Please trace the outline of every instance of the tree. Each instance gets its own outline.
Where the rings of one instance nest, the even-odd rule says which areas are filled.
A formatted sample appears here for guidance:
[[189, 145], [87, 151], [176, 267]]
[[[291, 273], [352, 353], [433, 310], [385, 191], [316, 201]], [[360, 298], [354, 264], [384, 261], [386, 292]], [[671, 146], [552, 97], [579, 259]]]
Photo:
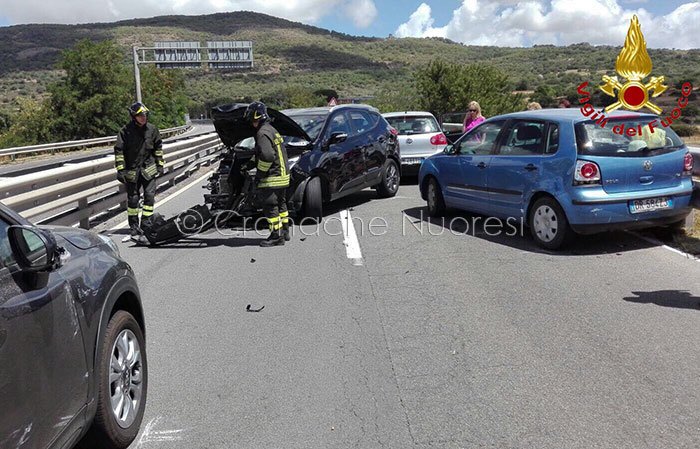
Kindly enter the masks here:
[[377, 94], [369, 103], [379, 109], [382, 113], [400, 111], [407, 111], [419, 109], [420, 107], [419, 97], [416, 93], [416, 87], [411, 83], [406, 84], [394, 83], [382, 87]]
[[446, 62], [438, 59], [432, 61], [424, 68], [417, 71], [415, 77], [415, 82], [421, 108], [430, 112], [439, 117], [444, 113], [449, 112], [455, 109], [453, 98], [453, 90], [457, 83], [458, 73], [458, 66]]
[[18, 98], [19, 113], [13, 119], [12, 124], [7, 132], [0, 137], [0, 148], [30, 145], [42, 143], [51, 142], [50, 117], [46, 105], [26, 98]]
[[539, 85], [535, 90], [531, 98], [530, 97], [531, 101], [537, 102], [544, 108], [557, 107], [556, 90], [552, 86], [548, 85]]
[[452, 64], [439, 60], [434, 60], [426, 67], [418, 71], [415, 76], [417, 94], [421, 108], [430, 111], [438, 117], [447, 112], [460, 111], [465, 111], [470, 101], [477, 101], [480, 105], [484, 116], [491, 116], [524, 109], [524, 101], [521, 95], [516, 95], [511, 92], [508, 78], [504, 73], [492, 66], [486, 65], [466, 65]]
[[275, 109], [300, 108], [322, 106], [328, 105], [325, 95], [320, 94], [312, 89], [300, 86], [290, 86], [266, 96], [261, 99], [266, 105]]
[[125, 112], [132, 99], [127, 65], [123, 62], [123, 54], [112, 41], [94, 42], [83, 40], [77, 43], [73, 49], [64, 51], [59, 66], [67, 73], [63, 79], [48, 88], [50, 95], [47, 106], [50, 112], [52, 139], [54, 141], [92, 138], [115, 134], [125, 121]]
[[185, 85], [184, 77], [180, 71], [174, 70], [160, 69], [150, 66], [141, 70], [142, 93], [144, 104], [150, 109], [149, 121], [162, 129], [185, 124], [185, 115], [188, 111], [187, 106], [188, 100], [184, 93]]

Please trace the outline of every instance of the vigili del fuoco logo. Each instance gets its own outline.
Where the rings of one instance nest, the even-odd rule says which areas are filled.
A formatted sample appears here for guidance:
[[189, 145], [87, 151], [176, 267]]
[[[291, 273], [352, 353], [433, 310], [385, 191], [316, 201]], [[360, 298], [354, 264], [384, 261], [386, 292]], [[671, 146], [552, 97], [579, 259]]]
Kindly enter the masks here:
[[[590, 92], [586, 91], [588, 85], [587, 81], [578, 86], [579, 101], [582, 105], [581, 110], [583, 115], [592, 119], [598, 125], [604, 128], [608, 121], [606, 114], [620, 108], [635, 111], [645, 108], [660, 116], [664, 111], [650, 100], [659, 96], [668, 88], [664, 76], [652, 76], [648, 82], [643, 81], [652, 73], [653, 66], [640, 25], [638, 18], [634, 14], [629, 27], [624, 46], [616, 59], [615, 70], [622, 80], [615, 76], [604, 75], [602, 79], [604, 84], [598, 87], [601, 91], [618, 100], [598, 112], [590, 103]], [[648, 125], [651, 132], [660, 126], [669, 127], [677, 119], [681, 117], [683, 109], [688, 105], [689, 97], [693, 90], [690, 82], [684, 82], [681, 88], [681, 97], [677, 100], [677, 105], [667, 117], [661, 118], [660, 125], [657, 119], [652, 120]], [[613, 129], [617, 134], [641, 135], [642, 129], [636, 130]]]

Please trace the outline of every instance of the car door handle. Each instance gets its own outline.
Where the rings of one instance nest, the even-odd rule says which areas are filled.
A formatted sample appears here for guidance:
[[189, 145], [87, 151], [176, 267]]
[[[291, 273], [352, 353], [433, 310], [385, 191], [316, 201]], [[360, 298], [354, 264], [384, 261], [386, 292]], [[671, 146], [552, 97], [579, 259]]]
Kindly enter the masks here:
[[524, 167], [526, 171], [534, 171], [538, 169], [538, 167], [533, 164], [529, 164]]
[[478, 168], [482, 169], [486, 168], [486, 164], [483, 162], [481, 162], [475, 166], [479, 167]]

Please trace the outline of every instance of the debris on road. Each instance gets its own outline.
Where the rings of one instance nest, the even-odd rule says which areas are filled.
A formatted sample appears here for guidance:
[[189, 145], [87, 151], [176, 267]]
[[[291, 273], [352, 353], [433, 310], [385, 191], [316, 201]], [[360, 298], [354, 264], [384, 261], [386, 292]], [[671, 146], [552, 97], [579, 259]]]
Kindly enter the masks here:
[[250, 263], [255, 263], [256, 261], [256, 259], [252, 258], [251, 257]]
[[263, 310], [265, 306], [264, 305], [262, 306], [258, 309], [253, 309], [251, 306], [251, 304], [248, 304], [246, 308], [246, 311], [251, 312], [259, 312]]

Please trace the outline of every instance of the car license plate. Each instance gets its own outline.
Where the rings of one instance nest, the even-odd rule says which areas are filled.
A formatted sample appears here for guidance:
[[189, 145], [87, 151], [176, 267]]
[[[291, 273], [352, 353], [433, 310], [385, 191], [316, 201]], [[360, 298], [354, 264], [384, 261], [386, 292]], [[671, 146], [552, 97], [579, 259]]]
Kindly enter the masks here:
[[402, 164], [408, 165], [417, 164], [421, 164], [423, 160], [423, 158], [403, 158], [402, 160]]
[[659, 198], [654, 198], [638, 200], [634, 200], [629, 203], [630, 212], [634, 214], [659, 210], [669, 209], [673, 209], [673, 199], [666, 197]]

